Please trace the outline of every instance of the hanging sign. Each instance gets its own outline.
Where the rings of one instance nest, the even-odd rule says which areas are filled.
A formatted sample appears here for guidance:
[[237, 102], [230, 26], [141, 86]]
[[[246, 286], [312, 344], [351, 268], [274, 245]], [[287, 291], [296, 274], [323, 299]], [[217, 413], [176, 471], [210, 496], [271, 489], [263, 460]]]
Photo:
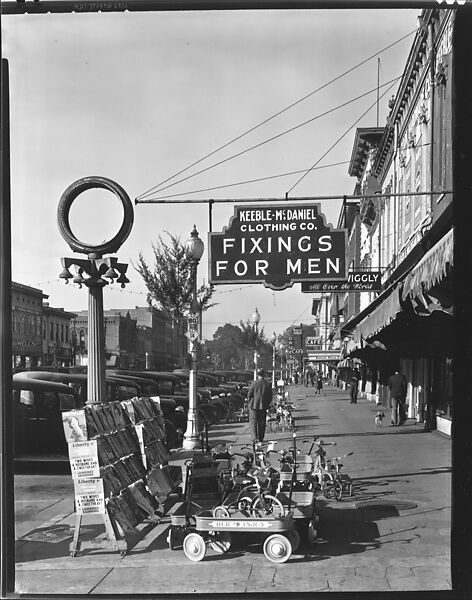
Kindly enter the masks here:
[[347, 273], [347, 279], [343, 281], [318, 281], [302, 282], [301, 287], [301, 291], [305, 293], [311, 293], [327, 291], [356, 291], [360, 292], [381, 291], [381, 271], [356, 271]]
[[332, 361], [341, 360], [341, 356], [340, 351], [333, 350], [323, 350], [325, 351], [308, 352], [308, 361]]
[[345, 281], [347, 272], [346, 265], [346, 245], [347, 233], [346, 229], [334, 229], [325, 223], [325, 217], [319, 210], [319, 204], [279, 205], [236, 206], [228, 227], [224, 227], [222, 232], [209, 232], [209, 284], [263, 283], [265, 287], [281, 290], [291, 286], [296, 282], [320, 280], [325, 281]]
[[74, 485], [76, 509], [77, 515], [92, 514], [105, 514], [105, 505], [103, 479], [101, 478], [82, 478], [74, 480]]

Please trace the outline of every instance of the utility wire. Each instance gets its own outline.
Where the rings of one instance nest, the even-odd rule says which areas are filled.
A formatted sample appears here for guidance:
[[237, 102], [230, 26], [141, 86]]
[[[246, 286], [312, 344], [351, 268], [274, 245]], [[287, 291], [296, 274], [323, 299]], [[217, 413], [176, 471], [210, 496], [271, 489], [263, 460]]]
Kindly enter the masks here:
[[274, 119], [330, 85], [363, 65], [380, 54], [391, 48], [410, 36], [417, 31], [416, 27], [415, 29], [406, 34], [399, 39], [380, 50], [326, 83], [281, 110], [222, 145], [191, 164], [172, 175], [149, 189], [137, 197], [137, 199], [142, 198], [157, 190], [164, 184], [185, 172], [203, 161], [213, 155]]
[[[158, 196], [153, 198], [149, 198], [144, 202], [149, 202], [155, 200], [160, 200], [167, 199], [199, 193], [218, 190], [243, 185], [276, 179], [306, 172], [306, 169], [300, 169], [300, 170], [268, 176], [237, 182], [210, 187], [187, 191], [170, 195]], [[349, 164], [351, 160], [347, 160], [314, 167], [312, 170], [317, 170]], [[418, 148], [430, 145], [430, 141], [424, 143], [415, 145], [414, 148]], [[400, 152], [410, 149], [409, 146], [399, 147]]]
[[[255, 145], [245, 149], [239, 152], [187, 176], [157, 190], [156, 193], [159, 193], [167, 189], [205, 172], [213, 168], [249, 152], [279, 138], [300, 128], [337, 110], [346, 106], [372, 93], [377, 91], [377, 87], [375, 87], [362, 94], [343, 103], [303, 122]], [[380, 87], [386, 86], [399, 80], [402, 77], [397, 77], [385, 83]], [[138, 197], [135, 202], [139, 204], [139, 199], [143, 199], [143, 196]]]
[[[286, 192], [286, 198], [288, 195], [323, 159], [362, 119], [377, 103], [377, 98], [374, 103], [347, 129], [338, 139], [314, 164], [311, 168], [307, 170], [305, 174]], [[381, 94], [379, 99], [383, 98], [390, 90], [395, 85], [395, 81]]]
[[[253, 183], [270, 180], [297, 174], [304, 173], [306, 169], [299, 170], [270, 176], [269, 176], [248, 180], [227, 184], [205, 188], [169, 195], [159, 196], [152, 198], [147, 198], [146, 201], [166, 199], [198, 193], [211, 191]], [[342, 161], [335, 163], [329, 164], [316, 167], [317, 170], [351, 163], [348, 161]]]

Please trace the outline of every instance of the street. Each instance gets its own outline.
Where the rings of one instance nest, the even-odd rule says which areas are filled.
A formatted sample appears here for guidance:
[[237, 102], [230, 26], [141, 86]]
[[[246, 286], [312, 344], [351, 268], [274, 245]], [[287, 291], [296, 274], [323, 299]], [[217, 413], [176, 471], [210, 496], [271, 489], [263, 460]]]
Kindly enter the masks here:
[[[306, 450], [302, 440], [316, 435], [337, 445], [327, 448], [328, 456], [340, 456], [353, 451], [344, 461], [343, 469], [354, 481], [352, 497], [346, 496], [339, 503], [334, 499], [316, 498], [316, 509], [319, 516], [319, 541], [311, 548], [305, 540], [286, 563], [278, 564], [268, 561], [257, 538], [236, 537], [228, 554], [217, 554], [210, 549], [202, 562], [190, 562], [182, 550], [170, 551], [166, 539], [171, 517], [166, 513], [159, 524], [145, 523], [135, 535], [128, 537], [129, 550], [125, 556], [103, 549], [80, 552], [77, 557], [70, 557], [68, 548], [75, 524], [72, 479], [67, 475], [17, 475], [15, 479], [16, 535], [16, 589], [18, 593], [90, 594], [275, 592], [440, 590], [451, 589], [450, 562], [451, 495], [451, 440], [437, 433], [425, 433], [422, 426], [410, 420], [403, 426], [391, 429], [387, 408], [382, 428], [375, 426], [374, 416], [378, 409], [373, 403], [361, 398], [354, 404], [349, 404], [348, 393], [328, 386], [321, 395], [315, 395], [315, 388], [299, 386], [289, 387], [296, 422], [299, 447]], [[210, 445], [226, 441], [236, 451], [249, 441], [248, 423], [217, 424], [210, 431]], [[84, 534], [88, 540], [104, 534], [103, 524], [91, 518], [84, 518]], [[288, 447], [292, 440], [292, 432], [266, 432], [266, 440], [277, 440], [277, 448]]]

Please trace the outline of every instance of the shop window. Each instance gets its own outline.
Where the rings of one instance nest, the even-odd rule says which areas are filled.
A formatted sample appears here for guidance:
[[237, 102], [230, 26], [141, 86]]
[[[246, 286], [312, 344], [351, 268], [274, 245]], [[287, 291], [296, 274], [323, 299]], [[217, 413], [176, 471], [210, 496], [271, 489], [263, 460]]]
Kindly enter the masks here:
[[437, 395], [437, 415], [445, 418], [452, 419], [453, 385], [453, 376], [452, 369], [453, 371], [452, 359], [448, 358], [444, 360], [441, 360], [439, 365], [438, 382], [439, 393]]

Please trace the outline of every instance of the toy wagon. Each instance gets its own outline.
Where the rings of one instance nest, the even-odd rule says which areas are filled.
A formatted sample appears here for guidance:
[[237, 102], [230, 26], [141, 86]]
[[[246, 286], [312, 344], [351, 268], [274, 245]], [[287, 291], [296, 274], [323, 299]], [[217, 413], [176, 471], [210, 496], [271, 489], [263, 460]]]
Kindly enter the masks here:
[[208, 546], [218, 553], [225, 553], [229, 551], [231, 546], [231, 533], [263, 534], [265, 538], [263, 545], [263, 551], [266, 558], [272, 562], [282, 563], [289, 559], [293, 550], [293, 546], [297, 544], [297, 533], [294, 527], [294, 522], [292, 513], [279, 517], [267, 516], [263, 518], [251, 517], [244, 511], [236, 511], [229, 517], [214, 516], [214, 511], [204, 510], [187, 519], [183, 513], [178, 514], [174, 513], [168, 539], [170, 548], [175, 550], [181, 539], [185, 555], [191, 560], [195, 562], [201, 561], [205, 557]]

